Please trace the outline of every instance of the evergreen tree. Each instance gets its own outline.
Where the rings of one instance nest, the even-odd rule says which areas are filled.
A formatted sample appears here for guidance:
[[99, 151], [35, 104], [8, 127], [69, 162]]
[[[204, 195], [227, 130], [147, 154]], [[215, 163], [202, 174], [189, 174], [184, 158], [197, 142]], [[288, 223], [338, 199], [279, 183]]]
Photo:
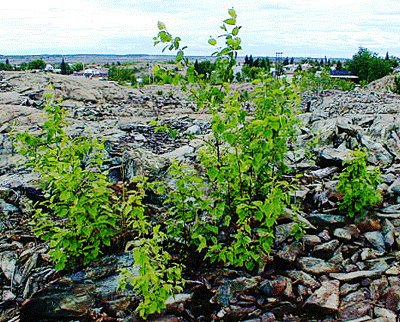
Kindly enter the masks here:
[[286, 57], [283, 62], [283, 64], [284, 66], [289, 65], [289, 61], [288, 57]]
[[385, 59], [388, 60], [389, 60], [389, 55], [387, 51]]
[[62, 61], [60, 65], [61, 73], [62, 75], [66, 75], [68, 74], [67, 65], [64, 60], [64, 58], [62, 58]]
[[250, 55], [249, 59], [248, 64], [250, 68], [254, 66], [254, 63], [252, 55]]
[[293, 65], [294, 63], [294, 57], [292, 57], [290, 61], [290, 64]]
[[261, 60], [261, 62], [260, 67], [265, 69], [267, 71], [271, 70], [270, 69], [270, 62], [268, 58], [265, 58]]

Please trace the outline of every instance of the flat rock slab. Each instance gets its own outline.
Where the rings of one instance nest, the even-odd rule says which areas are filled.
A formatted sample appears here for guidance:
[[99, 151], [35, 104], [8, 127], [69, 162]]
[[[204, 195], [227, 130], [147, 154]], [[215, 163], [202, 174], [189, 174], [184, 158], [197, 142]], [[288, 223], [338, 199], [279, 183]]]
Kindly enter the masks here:
[[324, 261], [324, 260], [318, 258], [308, 257], [302, 257], [297, 260], [297, 264], [301, 270], [303, 270], [308, 273], [313, 274], [322, 274], [338, 272], [339, 268], [335, 265]]
[[41, 291], [37, 293], [30, 299], [23, 304], [21, 308], [20, 318], [20, 322], [31, 322], [38, 321], [42, 319], [47, 319], [60, 320], [72, 318], [80, 318], [86, 315], [95, 302], [95, 298], [94, 294], [95, 286], [94, 284], [78, 284], [69, 279], [60, 279], [51, 284]]
[[330, 277], [338, 280], [343, 282], [347, 282], [355, 280], [369, 277], [369, 278], [378, 276], [382, 274], [382, 271], [378, 270], [374, 270], [376, 271], [359, 271], [347, 273], [330, 273], [329, 275]]

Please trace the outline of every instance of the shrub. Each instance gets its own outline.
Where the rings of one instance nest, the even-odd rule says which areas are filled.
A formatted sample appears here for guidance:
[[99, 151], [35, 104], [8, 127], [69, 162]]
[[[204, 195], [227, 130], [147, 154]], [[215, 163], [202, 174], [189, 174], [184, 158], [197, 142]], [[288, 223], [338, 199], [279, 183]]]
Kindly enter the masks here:
[[[170, 191], [167, 203], [169, 210], [168, 233], [183, 245], [184, 252], [191, 251], [193, 247], [212, 261], [249, 269], [253, 269], [261, 261], [262, 255], [270, 252], [274, 237], [274, 226], [278, 218], [289, 204], [289, 196], [290, 184], [282, 178], [286, 170], [283, 161], [284, 155], [287, 150], [287, 141], [293, 130], [294, 120], [292, 109], [299, 101], [290, 86], [283, 80], [274, 80], [264, 73], [260, 73], [256, 83], [255, 94], [250, 98], [256, 106], [256, 112], [252, 114], [242, 106], [242, 99], [239, 93], [231, 90], [229, 86], [233, 78], [233, 67], [236, 63], [237, 52], [241, 49], [241, 40], [238, 36], [241, 27], [236, 25], [236, 12], [231, 8], [228, 18], [221, 27], [224, 31], [225, 44], [218, 48], [216, 39], [212, 38], [208, 41], [216, 50], [215, 72], [211, 75], [209, 83], [194, 70], [193, 66], [188, 65], [188, 80], [197, 84], [191, 91], [199, 108], [207, 108], [212, 115], [212, 138], [198, 155], [200, 162], [199, 170], [175, 164], [170, 172], [176, 180], [176, 187]], [[178, 64], [187, 64], [183, 51], [179, 46], [180, 37], [173, 38], [166, 29], [164, 24], [159, 23], [160, 32], [154, 43], [167, 43], [165, 48], [178, 49], [177, 60]]]
[[107, 178], [107, 174], [102, 172], [104, 144], [95, 138], [86, 136], [72, 138], [67, 135], [64, 129], [67, 124], [64, 119], [66, 112], [63, 108], [50, 102], [45, 107], [48, 119], [44, 124], [40, 135], [33, 135], [26, 133], [16, 134], [17, 148], [20, 154], [25, 155], [28, 159], [27, 165], [40, 174], [40, 186], [44, 191], [47, 198], [36, 211], [35, 218], [35, 233], [44, 240], [49, 242], [51, 250], [50, 254], [56, 262], [56, 270], [69, 269], [78, 264], [87, 264], [98, 257], [104, 247], [110, 246], [112, 239], [125, 231], [128, 224], [128, 220], [143, 223], [143, 207], [140, 200], [144, 197], [144, 190], [137, 184], [138, 189], [127, 193], [120, 197], [114, 195]]
[[359, 150], [351, 152], [350, 157], [345, 163], [346, 167], [339, 176], [339, 183], [337, 188], [340, 192], [344, 193], [344, 197], [343, 201], [339, 203], [339, 209], [345, 211], [349, 217], [353, 217], [358, 214], [362, 213], [365, 209], [378, 203], [381, 199], [381, 193], [378, 189], [379, 184], [381, 183], [380, 174], [380, 170], [376, 167], [368, 168], [366, 163], [367, 155], [365, 152]]
[[392, 90], [395, 94], [400, 94], [400, 76], [397, 76], [394, 78], [394, 82]]

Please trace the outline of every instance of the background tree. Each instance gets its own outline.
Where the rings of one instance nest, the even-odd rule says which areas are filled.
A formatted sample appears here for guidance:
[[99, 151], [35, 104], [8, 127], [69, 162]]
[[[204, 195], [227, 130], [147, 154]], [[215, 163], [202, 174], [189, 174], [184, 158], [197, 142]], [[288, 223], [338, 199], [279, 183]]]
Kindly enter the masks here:
[[29, 69], [38, 69], [42, 70], [46, 67], [46, 63], [41, 59], [37, 59], [39, 60], [34, 60], [30, 62], [29, 61], [28, 68]]
[[22, 62], [19, 67], [21, 71], [22, 70], [27, 70], [28, 68], [28, 64], [26, 62]]
[[62, 58], [62, 61], [60, 65], [61, 73], [62, 75], [66, 75], [68, 74], [68, 70], [67, 65], [65, 62], [64, 58]]
[[288, 57], [286, 57], [283, 62], [283, 64], [284, 66], [289, 65], [289, 61]]
[[74, 71], [82, 71], [83, 69], [83, 63], [77, 63], [73, 64], [71, 68], [73, 72]]
[[375, 80], [383, 77], [389, 74], [392, 68], [392, 64], [390, 60], [387, 60], [377, 57], [377, 53], [374, 53], [365, 48], [360, 47], [358, 53], [353, 56], [352, 60], [349, 61], [347, 65], [349, 71], [353, 74], [358, 76], [360, 81], [365, 81], [369, 83]]
[[262, 59], [261, 63], [259, 67], [263, 68], [264, 69], [268, 72], [270, 71], [270, 68], [271, 64], [270, 60], [266, 57], [267, 58]]
[[216, 70], [215, 69], [215, 64], [209, 61], [203, 61], [199, 63], [198, 63], [196, 59], [197, 64], [197, 66], [195, 62], [195, 69], [199, 76], [200, 75], [204, 75], [204, 76], [207, 80], [211, 75], [212, 71]]
[[250, 68], [253, 67], [254, 63], [254, 61], [252, 56], [251, 54], [248, 60], [248, 64]]
[[7, 58], [5, 63], [0, 63], [0, 71], [3, 70], [10, 71], [14, 69], [12, 65], [9, 64], [9, 60]]

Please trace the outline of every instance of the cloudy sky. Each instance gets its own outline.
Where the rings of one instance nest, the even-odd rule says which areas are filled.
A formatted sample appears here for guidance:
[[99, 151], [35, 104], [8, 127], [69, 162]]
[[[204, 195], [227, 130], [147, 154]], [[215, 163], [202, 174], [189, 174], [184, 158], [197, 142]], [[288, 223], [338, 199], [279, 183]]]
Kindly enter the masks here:
[[400, 56], [400, 0], [392, 0], [262, 0], [231, 1], [225, 0], [49, 0], [9, 0], [1, 4], [0, 15], [0, 55], [46, 54], [159, 54], [162, 48], [153, 46], [152, 38], [157, 34], [157, 21], [163, 21], [173, 36], [180, 36], [183, 44], [188, 46], [187, 55], [210, 55], [213, 51], [207, 40], [220, 34], [219, 26], [224, 19], [228, 18], [227, 9], [234, 7], [238, 16], [238, 23], [242, 28], [239, 35], [242, 39], [243, 49], [241, 55], [252, 54], [256, 56], [275, 56], [276, 51], [283, 52], [283, 57], [337, 57], [350, 58], [361, 46], [384, 56], [388, 50], [390, 55]]

